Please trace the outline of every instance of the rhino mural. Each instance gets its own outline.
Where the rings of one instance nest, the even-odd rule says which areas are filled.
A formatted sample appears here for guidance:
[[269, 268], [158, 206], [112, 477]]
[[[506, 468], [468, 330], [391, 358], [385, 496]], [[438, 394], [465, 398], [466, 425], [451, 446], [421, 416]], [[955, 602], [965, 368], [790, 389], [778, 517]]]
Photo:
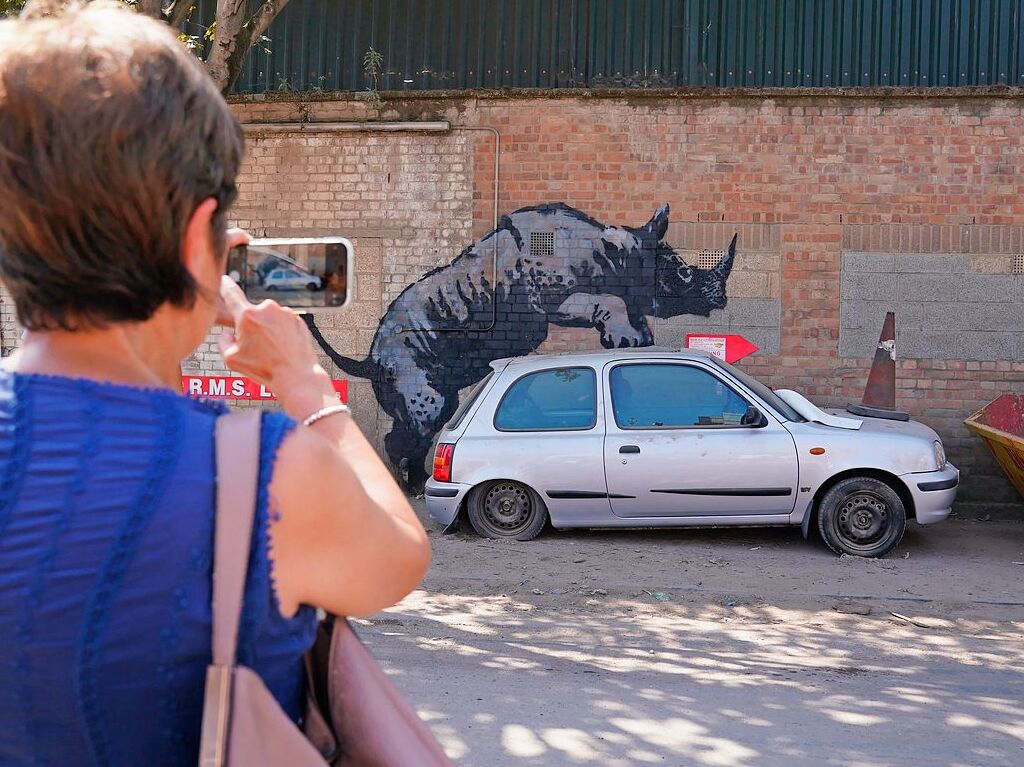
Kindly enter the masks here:
[[379, 404], [395, 421], [384, 443], [389, 459], [406, 473], [408, 488], [419, 491], [428, 477], [424, 465], [435, 435], [457, 410], [459, 391], [484, 379], [493, 359], [535, 352], [548, 335], [549, 325], [594, 328], [605, 348], [652, 345], [653, 337], [647, 317], [667, 318], [685, 314], [706, 316], [727, 304], [726, 285], [735, 257], [736, 236], [719, 264], [710, 270], [689, 266], [663, 241], [669, 221], [669, 205], [663, 205], [642, 227], [608, 226], [565, 204], [557, 203], [519, 209], [501, 219], [498, 227], [468, 247], [449, 264], [433, 270], [407, 288], [391, 304], [381, 320], [367, 359], [358, 360], [339, 355], [322, 337], [311, 314], [304, 315], [316, 341], [345, 374], [371, 380]]

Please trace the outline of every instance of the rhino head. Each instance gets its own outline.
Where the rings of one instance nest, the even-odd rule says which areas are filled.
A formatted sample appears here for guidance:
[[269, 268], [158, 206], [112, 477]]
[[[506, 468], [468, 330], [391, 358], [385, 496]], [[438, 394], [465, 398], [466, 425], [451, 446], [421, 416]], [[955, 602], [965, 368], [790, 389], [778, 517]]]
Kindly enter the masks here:
[[638, 237], [656, 249], [656, 290], [654, 300], [654, 316], [665, 318], [686, 314], [709, 316], [712, 310], [724, 308], [727, 302], [726, 285], [734, 263], [737, 239], [735, 234], [726, 253], [716, 266], [710, 269], [699, 269], [688, 264], [664, 240], [668, 225], [669, 205], [660, 207], [648, 223], [635, 231]]

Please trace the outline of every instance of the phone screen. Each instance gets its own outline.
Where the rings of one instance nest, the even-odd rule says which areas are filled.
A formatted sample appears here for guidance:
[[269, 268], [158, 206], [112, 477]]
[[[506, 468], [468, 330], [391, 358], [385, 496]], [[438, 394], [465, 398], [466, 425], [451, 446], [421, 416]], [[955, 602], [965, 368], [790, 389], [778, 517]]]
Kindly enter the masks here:
[[230, 251], [226, 272], [242, 289], [251, 301], [258, 302], [268, 298], [293, 308], [343, 307], [350, 298], [353, 249], [350, 241], [339, 237], [255, 239], [245, 246], [238, 246]]

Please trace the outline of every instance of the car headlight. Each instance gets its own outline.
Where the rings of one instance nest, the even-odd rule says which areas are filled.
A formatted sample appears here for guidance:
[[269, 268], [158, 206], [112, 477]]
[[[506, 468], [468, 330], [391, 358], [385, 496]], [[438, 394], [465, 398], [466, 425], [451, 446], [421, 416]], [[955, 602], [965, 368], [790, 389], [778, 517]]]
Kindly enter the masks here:
[[934, 440], [933, 445], [934, 455], [936, 463], [936, 470], [942, 470], [946, 465], [947, 461], [943, 445], [940, 440]]

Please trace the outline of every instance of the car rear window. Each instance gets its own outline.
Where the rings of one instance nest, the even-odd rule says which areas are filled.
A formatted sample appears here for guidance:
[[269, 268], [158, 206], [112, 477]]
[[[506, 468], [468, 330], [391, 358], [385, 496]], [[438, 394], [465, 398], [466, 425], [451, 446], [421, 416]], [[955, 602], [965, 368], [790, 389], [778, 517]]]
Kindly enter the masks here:
[[456, 429], [461, 423], [470, 409], [494, 374], [492, 369], [479, 383], [475, 385], [468, 395], [464, 399], [459, 406], [446, 427], [448, 429]]
[[570, 367], [545, 370], [524, 375], [509, 387], [497, 409], [494, 420], [495, 427], [500, 430], [511, 431], [587, 430], [596, 424], [596, 375], [593, 369], [588, 367]]

